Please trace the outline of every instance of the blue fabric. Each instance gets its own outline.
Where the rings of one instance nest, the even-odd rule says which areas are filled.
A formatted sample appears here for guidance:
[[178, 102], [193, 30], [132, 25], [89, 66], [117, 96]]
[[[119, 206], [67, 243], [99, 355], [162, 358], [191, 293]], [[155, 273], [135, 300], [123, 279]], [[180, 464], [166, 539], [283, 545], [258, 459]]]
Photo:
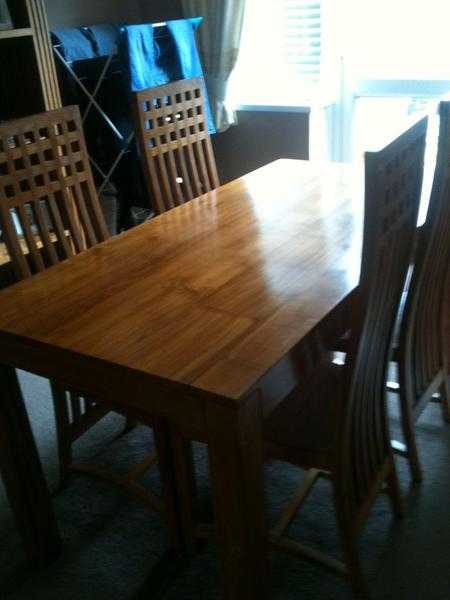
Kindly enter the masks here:
[[[204, 76], [196, 41], [195, 35], [195, 31], [202, 21], [202, 18], [177, 20], [167, 22], [167, 28], [174, 40], [179, 63], [181, 71], [181, 79], [188, 79], [198, 77], [204, 81]], [[211, 112], [209, 100], [207, 93], [206, 87], [203, 83], [204, 87], [204, 94], [206, 109], [206, 114], [209, 132], [214, 133], [216, 132], [214, 123]]]
[[[155, 28], [150, 24], [125, 26], [123, 30], [123, 38], [125, 49], [125, 59], [128, 64], [131, 90], [137, 91], [165, 84], [177, 80], [198, 77], [203, 78], [203, 72], [196, 44], [195, 31], [202, 21], [202, 17], [184, 20], [168, 21], [166, 25], [169, 35], [155, 35]], [[209, 133], [215, 133], [215, 129], [205, 87], [205, 99]]]
[[89, 28], [94, 44], [97, 56], [109, 56], [110, 54], [117, 53], [117, 48], [120, 30], [117, 26], [107, 24], [91, 25]]
[[58, 28], [51, 31], [57, 38], [61, 44], [64, 56], [67, 62], [71, 62], [79, 60], [94, 58], [96, 55], [92, 44], [88, 37], [78, 28]]
[[129, 71], [131, 90], [136, 91], [165, 84], [170, 80], [167, 71], [167, 65], [161, 65], [161, 58], [167, 54], [161, 52], [159, 44], [155, 44], [154, 33], [154, 27], [150, 24], [143, 25], [133, 25], [124, 27], [124, 31]]
[[175, 43], [175, 48], [178, 58], [182, 79], [197, 77], [203, 77], [203, 72], [197, 47], [195, 36], [195, 32], [202, 20], [202, 18], [187, 20], [176, 20], [167, 22], [167, 28]]

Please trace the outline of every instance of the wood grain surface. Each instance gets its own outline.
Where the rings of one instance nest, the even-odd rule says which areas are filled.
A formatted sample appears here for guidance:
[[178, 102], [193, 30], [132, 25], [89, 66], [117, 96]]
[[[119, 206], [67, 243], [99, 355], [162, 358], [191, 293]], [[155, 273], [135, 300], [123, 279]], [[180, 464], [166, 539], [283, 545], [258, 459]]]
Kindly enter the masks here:
[[347, 166], [288, 160], [280, 160], [166, 213], [145, 224], [109, 240], [34, 277], [0, 293], [0, 346], [16, 341], [44, 345], [55, 356], [62, 350], [66, 356], [93, 358], [130, 370], [231, 399], [240, 399], [293, 349], [297, 343], [350, 294], [357, 284], [359, 276], [363, 205], [360, 187]]

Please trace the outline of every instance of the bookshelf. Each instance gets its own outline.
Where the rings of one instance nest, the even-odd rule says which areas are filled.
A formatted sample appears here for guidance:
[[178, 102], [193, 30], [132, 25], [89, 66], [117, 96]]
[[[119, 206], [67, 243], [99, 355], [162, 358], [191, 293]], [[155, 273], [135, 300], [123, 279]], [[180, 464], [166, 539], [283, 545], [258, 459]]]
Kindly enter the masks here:
[[61, 103], [53, 55], [49, 39], [48, 24], [43, 0], [6, 0], [12, 18], [13, 28], [0, 30], [0, 54], [2, 58], [2, 69], [0, 69], [0, 121], [28, 115], [59, 107]]
[[19, 29], [0, 30], [0, 40], [21, 37], [33, 36], [33, 30], [30, 28], [17, 28]]

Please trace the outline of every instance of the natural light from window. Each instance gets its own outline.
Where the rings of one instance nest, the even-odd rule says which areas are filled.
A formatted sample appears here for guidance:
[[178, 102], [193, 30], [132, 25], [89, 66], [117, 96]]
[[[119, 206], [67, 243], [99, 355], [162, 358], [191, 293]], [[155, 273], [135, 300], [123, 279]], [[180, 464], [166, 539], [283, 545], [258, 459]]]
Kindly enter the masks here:
[[370, 80], [450, 80], [450, 73], [448, 25], [450, 21], [450, 0], [376, 0], [247, 0], [245, 19], [238, 63], [230, 81], [229, 95], [230, 105], [252, 104], [293, 106], [317, 102], [335, 101], [339, 96], [344, 68], [347, 81]]
[[450, 19], [450, 0], [376, 0], [345, 0], [343, 4], [347, 4], [347, 14], [351, 16], [344, 27], [343, 44], [343, 51], [355, 68], [355, 77], [365, 79], [398, 79], [405, 80], [450, 79], [450, 63], [449, 59], [450, 41], [448, 30]]
[[327, 17], [323, 10], [324, 0], [247, 0], [246, 12], [238, 64], [231, 79], [229, 97], [232, 104], [256, 104], [296, 106], [302, 104], [309, 104], [313, 98], [317, 96], [319, 88], [325, 84], [329, 86], [331, 75], [325, 76], [327, 68], [327, 60], [322, 51], [324, 32], [326, 28]]

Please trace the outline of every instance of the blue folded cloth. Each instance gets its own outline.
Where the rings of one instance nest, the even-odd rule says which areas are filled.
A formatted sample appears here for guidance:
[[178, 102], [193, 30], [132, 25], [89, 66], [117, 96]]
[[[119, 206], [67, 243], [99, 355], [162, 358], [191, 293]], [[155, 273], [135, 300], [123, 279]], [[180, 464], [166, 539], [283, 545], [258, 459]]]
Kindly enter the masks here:
[[88, 28], [94, 42], [94, 46], [97, 56], [108, 56], [117, 53], [117, 48], [120, 32], [120, 28], [117, 26], [109, 24], [100, 24], [98, 25], [93, 25]]
[[203, 71], [196, 43], [195, 32], [198, 27], [204, 18], [199, 18], [187, 19], [168, 21], [166, 25], [169, 33], [172, 37], [175, 43], [175, 48], [177, 55], [182, 78], [203, 77]]
[[52, 33], [58, 40], [61, 43], [64, 57], [69, 62], [86, 59], [94, 58], [96, 54], [92, 43], [88, 36], [79, 28], [58, 28], [52, 29]]
[[162, 54], [159, 47], [155, 42], [154, 35], [154, 27], [150, 24], [138, 25], [125, 26], [123, 29], [125, 40], [125, 59], [128, 65], [131, 89], [133, 91], [139, 91], [146, 88], [159, 86], [168, 82], [167, 66], [160, 64]]
[[[175, 46], [181, 71], [181, 78], [184, 79], [199, 77], [204, 81], [204, 76], [196, 41], [195, 35], [195, 31], [202, 21], [202, 18], [176, 20], [167, 22], [167, 26], [168, 30], [175, 42]], [[216, 132], [205, 84], [203, 82], [204, 90], [205, 106], [209, 132], [214, 133]]]
[[[203, 78], [203, 73], [195, 37], [195, 31], [202, 21], [202, 17], [184, 20], [168, 21], [166, 25], [168, 34], [155, 36], [155, 28], [150, 24], [125, 26], [123, 30], [125, 61], [128, 65], [131, 91], [137, 91], [161, 85], [178, 80], [199, 77]], [[216, 133], [210, 109], [209, 102], [205, 88], [205, 98], [208, 126], [210, 133]]]

